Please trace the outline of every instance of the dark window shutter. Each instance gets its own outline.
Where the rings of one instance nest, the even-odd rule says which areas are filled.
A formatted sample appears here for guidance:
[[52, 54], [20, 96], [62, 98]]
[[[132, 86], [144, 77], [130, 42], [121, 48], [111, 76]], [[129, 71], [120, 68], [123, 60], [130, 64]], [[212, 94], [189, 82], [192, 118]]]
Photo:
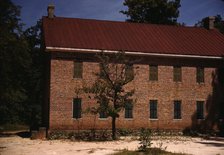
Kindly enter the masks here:
[[150, 118], [153, 119], [157, 119], [157, 100], [150, 100]]
[[150, 68], [149, 71], [149, 80], [154, 81], [158, 81], [158, 66], [152, 65], [148, 68]]
[[81, 62], [75, 62], [74, 60], [74, 78], [82, 78], [83, 67], [83, 63]]
[[132, 100], [128, 100], [126, 104], [125, 105], [125, 118], [133, 118], [133, 105]]
[[181, 67], [177, 66], [174, 66], [173, 69], [173, 81], [177, 82], [181, 82], [182, 80], [182, 74]]
[[181, 101], [174, 101], [174, 119], [181, 119]]
[[197, 83], [203, 83], [204, 81], [204, 68], [202, 67], [197, 67], [197, 70], [196, 73], [197, 71], [196, 76]]
[[126, 65], [125, 68], [125, 77], [126, 79], [131, 81], [132, 80], [134, 79], [134, 70], [133, 65]]
[[75, 119], [81, 118], [81, 108], [82, 110], [81, 105], [81, 99], [79, 98], [74, 98], [73, 101], [73, 118], [77, 118]]
[[108, 116], [107, 115], [107, 111], [106, 113], [108, 106], [108, 101], [105, 99], [104, 98], [100, 104], [100, 110], [99, 114], [100, 116], [98, 117], [103, 118], [107, 118]]
[[196, 102], [197, 104], [197, 119], [204, 119], [204, 101], [198, 101]]

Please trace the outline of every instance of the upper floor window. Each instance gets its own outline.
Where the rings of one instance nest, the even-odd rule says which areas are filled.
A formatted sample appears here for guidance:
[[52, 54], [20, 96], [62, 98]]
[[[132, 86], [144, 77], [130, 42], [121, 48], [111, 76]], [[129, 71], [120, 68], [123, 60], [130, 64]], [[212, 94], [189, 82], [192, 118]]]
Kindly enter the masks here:
[[133, 80], [134, 78], [134, 72], [133, 65], [125, 65], [125, 78], [128, 80]]
[[152, 81], [158, 81], [158, 66], [154, 65], [150, 65], [149, 68], [149, 80]]
[[181, 82], [182, 80], [182, 74], [181, 67], [177, 66], [174, 66], [173, 69], [173, 81], [177, 82]]
[[128, 100], [126, 104], [125, 105], [125, 118], [133, 118], [133, 105], [132, 100]]
[[196, 77], [197, 83], [203, 83], [204, 81], [204, 68], [202, 67], [197, 67], [196, 71], [197, 69], [196, 73]]
[[198, 101], [196, 102], [197, 106], [196, 104], [196, 109], [197, 119], [204, 119], [204, 101]]
[[81, 98], [74, 98], [73, 101], [73, 118], [77, 118], [75, 119], [81, 118], [81, 108], [82, 110], [81, 105]]
[[180, 100], [176, 100], [175, 102], [174, 100], [174, 119], [181, 119], [181, 101]]
[[150, 110], [149, 108], [150, 112], [150, 119], [157, 119], [157, 100], [150, 100]]
[[81, 62], [74, 61], [74, 73], [73, 77], [76, 78], [82, 78], [83, 67], [83, 63]]

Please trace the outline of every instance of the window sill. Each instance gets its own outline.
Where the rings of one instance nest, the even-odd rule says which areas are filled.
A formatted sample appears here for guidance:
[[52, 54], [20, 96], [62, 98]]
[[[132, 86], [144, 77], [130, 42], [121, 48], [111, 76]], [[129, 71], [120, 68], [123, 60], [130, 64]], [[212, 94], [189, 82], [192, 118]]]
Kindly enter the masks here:
[[108, 120], [108, 118], [98, 118], [98, 120], [102, 120], [103, 121]]
[[73, 76], [73, 80], [82, 80], [84, 78], [74, 78]]
[[149, 118], [150, 121], [158, 121], [158, 118]]
[[74, 120], [81, 120], [83, 118], [71, 118]]
[[125, 120], [130, 121], [134, 120], [132, 119], [134, 118], [125, 118]]
[[182, 121], [182, 118], [178, 118], [180, 119], [173, 119], [173, 121]]

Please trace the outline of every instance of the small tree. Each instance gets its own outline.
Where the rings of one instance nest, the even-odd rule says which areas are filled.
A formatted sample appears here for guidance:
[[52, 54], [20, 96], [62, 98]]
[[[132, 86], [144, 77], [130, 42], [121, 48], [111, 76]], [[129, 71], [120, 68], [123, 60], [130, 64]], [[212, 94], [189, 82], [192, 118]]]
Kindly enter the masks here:
[[90, 107], [94, 114], [95, 113], [104, 113], [107, 117], [111, 117], [112, 119], [112, 139], [115, 140], [116, 138], [116, 120], [119, 116], [119, 112], [123, 109], [124, 109], [125, 105], [130, 99], [134, 92], [134, 90], [129, 90], [125, 89], [125, 86], [133, 80], [134, 74], [133, 69], [133, 65], [125, 56], [124, 52], [120, 52], [113, 54], [107, 55], [103, 52], [99, 54], [98, 53], [97, 57], [99, 60], [100, 68], [100, 72], [95, 74], [97, 78], [93, 85], [91, 87], [87, 87], [85, 88], [85, 92], [93, 94], [93, 98], [95, 99], [97, 103], [97, 107]]

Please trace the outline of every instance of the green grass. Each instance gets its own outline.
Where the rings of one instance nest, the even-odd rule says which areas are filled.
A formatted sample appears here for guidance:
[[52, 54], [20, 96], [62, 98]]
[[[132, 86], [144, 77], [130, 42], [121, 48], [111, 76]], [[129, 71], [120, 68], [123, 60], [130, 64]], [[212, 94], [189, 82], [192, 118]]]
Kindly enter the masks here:
[[149, 149], [145, 152], [134, 151], [124, 150], [121, 151], [113, 154], [111, 155], [186, 155], [188, 154], [178, 153], [173, 153], [162, 150], [158, 148], [151, 148]]

